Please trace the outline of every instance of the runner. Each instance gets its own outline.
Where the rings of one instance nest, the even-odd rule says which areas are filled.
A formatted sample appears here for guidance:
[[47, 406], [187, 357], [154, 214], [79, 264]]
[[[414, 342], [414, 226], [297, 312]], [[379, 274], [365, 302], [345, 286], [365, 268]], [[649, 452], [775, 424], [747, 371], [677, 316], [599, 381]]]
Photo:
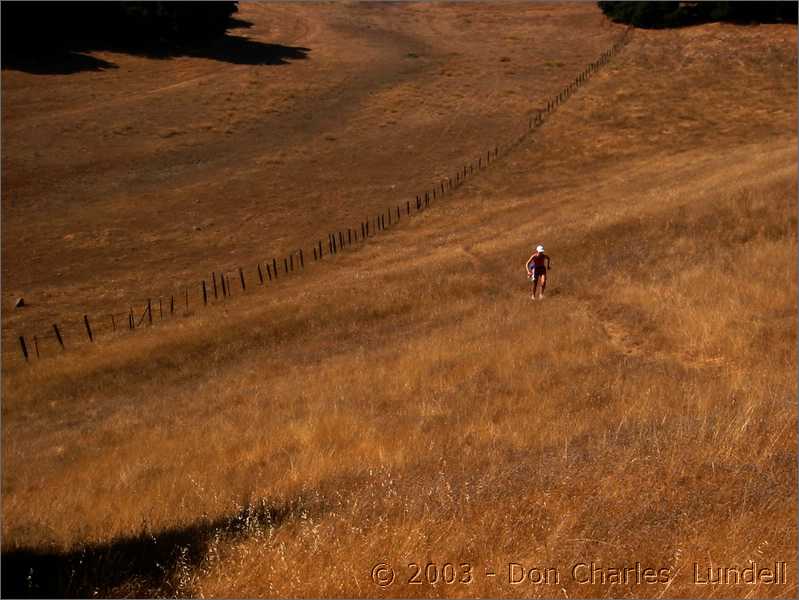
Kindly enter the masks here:
[[533, 287], [532, 300], [536, 300], [536, 292], [539, 280], [541, 284], [539, 299], [543, 299], [546, 285], [546, 278], [547, 270], [551, 268], [551, 260], [549, 256], [545, 254], [543, 245], [538, 245], [535, 252], [528, 260], [525, 266]]

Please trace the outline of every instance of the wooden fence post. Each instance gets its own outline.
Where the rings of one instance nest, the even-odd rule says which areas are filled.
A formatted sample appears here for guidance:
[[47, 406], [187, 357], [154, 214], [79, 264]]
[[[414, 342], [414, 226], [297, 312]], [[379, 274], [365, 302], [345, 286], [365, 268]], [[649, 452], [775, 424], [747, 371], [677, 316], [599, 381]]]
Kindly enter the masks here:
[[278, 272], [276, 260], [274, 257], [272, 260], [272, 270], [274, 274], [275, 279], [278, 279]]
[[257, 265], [257, 271], [259, 279], [259, 283], [260, 285], [264, 285], [264, 280], [263, 273], [259, 262]]
[[185, 290], [185, 304], [186, 314], [188, 314], [189, 310], [189, 292], [187, 287]]
[[19, 336], [19, 340], [21, 348], [22, 353], [25, 360], [27, 362], [29, 361], [29, 357], [28, 352], [26, 345], [24, 336]]
[[57, 324], [53, 324], [53, 329], [57, 340], [62, 348], [62, 349], [66, 349], [60, 332], [57, 326]]
[[153, 321], [152, 312], [152, 306], [151, 301], [152, 300], [148, 299], [147, 308], [148, 320], [150, 325], [152, 325]]
[[174, 315], [174, 295], [171, 295], [170, 298], [170, 315]]
[[267, 262], [266, 267], [268, 279], [271, 283], [272, 280], [272, 276], [271, 267]]
[[84, 322], [88, 337], [91, 343], [92, 341], [93, 343], [93, 336], [88, 316], [84, 314]]
[[227, 293], [226, 278], [224, 273], [223, 271], [220, 275], [220, 281], [222, 290], [223, 298], [227, 297]]
[[111, 314], [112, 328], [113, 331], [116, 331], [116, 325], [115, 321], [114, 316], [115, 315]]
[[37, 359], [40, 359], [40, 354], [38, 341], [38, 337], [35, 335], [33, 336], [34, 348]]
[[246, 285], [243, 270], [240, 266], [238, 269], [242, 288], [242, 291], [246, 291]]
[[133, 309], [134, 308], [130, 307], [129, 318], [129, 327], [132, 331], [135, 327], [135, 320], [134, 316]]
[[299, 249], [299, 254], [300, 268], [303, 269], [304, 269], [304, 259], [303, 250], [301, 249]]
[[202, 280], [202, 286], [203, 304], [207, 306], [207, 293], [206, 284], [205, 280]]
[[162, 301], [161, 297], [159, 297], [159, 320], [163, 320], [163, 312]]
[[215, 300], [218, 299], [218, 293], [215, 272], [212, 272], [212, 283], [214, 296]]
[[319, 257], [320, 261], [322, 259], [323, 251], [322, 241], [320, 240], [319, 239], [318, 246]]
[[287, 274], [288, 274], [289, 271], [288, 266], [288, 259], [284, 257], [284, 273]]

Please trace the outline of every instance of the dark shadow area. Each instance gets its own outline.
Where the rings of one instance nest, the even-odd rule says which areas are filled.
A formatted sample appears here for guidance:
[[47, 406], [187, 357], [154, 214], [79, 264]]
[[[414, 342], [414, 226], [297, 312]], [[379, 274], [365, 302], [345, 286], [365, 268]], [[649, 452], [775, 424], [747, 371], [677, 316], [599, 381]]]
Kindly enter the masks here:
[[204, 58], [241, 65], [285, 65], [290, 60], [307, 59], [308, 48], [265, 43], [226, 33], [231, 29], [249, 29], [253, 23], [232, 16], [237, 10], [236, 2], [98, 2], [15, 2], [0, 4], [2, 12], [2, 68], [18, 70], [35, 74], [66, 74], [115, 68], [116, 64], [88, 55], [95, 51], [107, 51], [163, 59], [185, 56]]
[[98, 71], [119, 68], [116, 64], [85, 54], [71, 51], [53, 52], [39, 56], [24, 56], [14, 55], [8, 56], [4, 54], [1, 68], [16, 70], [34, 74], [49, 75], [64, 75], [84, 71]]
[[310, 49], [306, 48], [264, 43], [236, 36], [227, 36], [227, 35], [209, 44], [193, 48], [188, 48], [177, 55], [211, 59], [233, 64], [248, 65], [285, 65], [290, 60], [305, 60]]
[[793, 1], [767, 1], [757, 2], [744, 0], [735, 2], [719, 1], [688, 2], [666, 1], [600, 1], [596, 3], [607, 17], [616, 22], [628, 24], [635, 27], [656, 29], [685, 27], [715, 22], [726, 22], [741, 25], [753, 25], [763, 23], [797, 23], [797, 3]]
[[234, 17], [230, 17], [228, 23], [228, 29], [248, 29], [252, 27], [252, 22], [242, 20]]
[[3, 552], [0, 561], [2, 584], [0, 591], [3, 597], [26, 598], [93, 597], [123, 594], [137, 596], [147, 595], [174, 596], [177, 590], [171, 589], [171, 581], [177, 567], [196, 566], [205, 556], [215, 536], [227, 540], [249, 535], [260, 529], [275, 527], [303, 509], [302, 499], [277, 508], [263, 503], [246, 508], [234, 516], [202, 521], [183, 527], [152, 533], [144, 531], [135, 537], [123, 538], [108, 543], [66, 552], [32, 548], [21, 548]]

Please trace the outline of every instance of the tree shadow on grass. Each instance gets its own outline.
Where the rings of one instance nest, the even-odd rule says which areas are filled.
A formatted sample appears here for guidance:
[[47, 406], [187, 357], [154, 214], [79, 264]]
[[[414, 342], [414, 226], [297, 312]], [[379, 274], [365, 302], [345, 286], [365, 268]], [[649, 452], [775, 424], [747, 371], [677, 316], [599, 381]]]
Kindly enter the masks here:
[[64, 75], [87, 71], [100, 71], [108, 69], [117, 69], [119, 65], [83, 53], [67, 50], [57, 52], [53, 52], [38, 56], [10, 55], [4, 55], [2, 63], [2, 69], [10, 69], [40, 75]]
[[[162, 60], [183, 57], [202, 58], [239, 65], [266, 66], [287, 65], [289, 61], [307, 59], [310, 48], [260, 42], [246, 37], [226, 33], [222, 36], [202, 41], [188, 42], [146, 39], [122, 41], [105, 39], [101, 37], [90, 39], [63, 39], [40, 45], [15, 45], [13, 40], [3, 47], [2, 69], [16, 70], [38, 75], [63, 75], [87, 71], [100, 71], [119, 67], [115, 64], [90, 55], [91, 52], [102, 51], [133, 55]], [[230, 17], [227, 29], [248, 29], [252, 27], [252, 22]]]
[[308, 48], [265, 43], [238, 36], [225, 36], [206, 45], [181, 50], [177, 55], [204, 58], [240, 65], [283, 65], [288, 64], [290, 60], [303, 60], [307, 58]]
[[251, 505], [234, 515], [213, 520], [207, 519], [183, 527], [170, 529], [154, 533], [144, 532], [132, 537], [120, 538], [110, 542], [65, 552], [33, 548], [20, 548], [3, 552], [0, 561], [2, 572], [2, 585], [0, 592], [3, 597], [26, 598], [91, 597], [97, 595], [106, 596], [110, 594], [173, 596], [177, 593], [185, 594], [187, 590], [173, 589], [176, 572], [181, 568], [199, 566], [216, 538], [228, 539], [253, 535], [258, 531], [277, 527], [293, 515], [305, 510], [303, 499], [285, 505], [271, 506], [264, 503]]
[[206, 44], [179, 48], [168, 46], [135, 47], [111, 46], [52, 51], [42, 55], [7, 54], [3, 56], [2, 68], [21, 71], [40, 75], [64, 75], [87, 71], [99, 71], [119, 68], [113, 63], [85, 53], [95, 50], [105, 50], [113, 52], [124, 53], [162, 60], [175, 58], [183, 56], [209, 59], [239, 65], [262, 65], [267, 66], [286, 65], [292, 60], [303, 60], [308, 58], [309, 48], [265, 43], [238, 36], [225, 36]]

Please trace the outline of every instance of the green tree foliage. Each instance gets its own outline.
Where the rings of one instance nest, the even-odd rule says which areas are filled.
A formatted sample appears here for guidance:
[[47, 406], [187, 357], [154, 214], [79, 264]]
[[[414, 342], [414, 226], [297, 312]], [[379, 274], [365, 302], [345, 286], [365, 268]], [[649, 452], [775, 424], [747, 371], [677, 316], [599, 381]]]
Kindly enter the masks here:
[[682, 26], [714, 21], [726, 21], [742, 23], [776, 22], [797, 23], [797, 2], [782, 1], [772, 2], [754, 2], [750, 1], [732, 2], [701, 2], [599, 1], [598, 5], [609, 18], [615, 21], [643, 28], [657, 28]]

